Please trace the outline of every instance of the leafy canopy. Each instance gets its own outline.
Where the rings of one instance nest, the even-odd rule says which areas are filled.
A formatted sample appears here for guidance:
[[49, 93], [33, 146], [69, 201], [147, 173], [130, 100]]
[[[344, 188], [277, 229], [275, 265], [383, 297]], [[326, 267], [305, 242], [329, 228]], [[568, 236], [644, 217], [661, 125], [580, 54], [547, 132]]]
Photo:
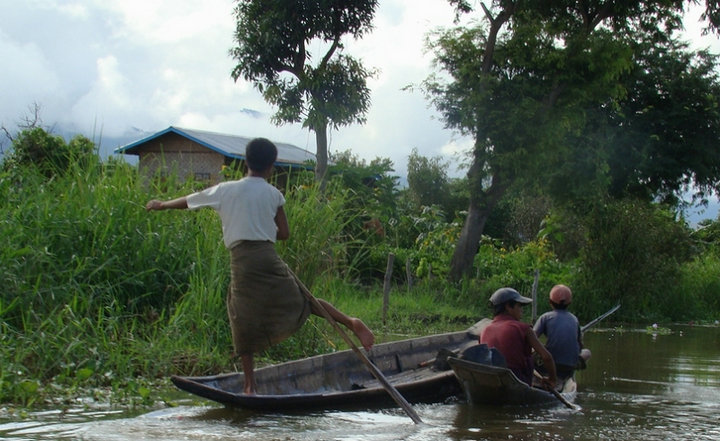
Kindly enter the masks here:
[[[303, 126], [317, 132], [317, 174], [324, 177], [327, 164], [327, 129], [355, 123], [363, 123], [370, 104], [370, 92], [366, 80], [375, 72], [365, 68], [360, 61], [342, 52], [343, 46], [342, 38], [348, 36], [359, 38], [370, 31], [372, 19], [378, 2], [374, 0], [311, 0], [252, 0], [238, 1], [235, 10], [236, 23], [235, 38], [236, 45], [229, 53], [237, 63], [231, 74], [236, 81], [241, 78], [251, 83], [260, 91], [267, 102], [278, 107], [273, 119], [276, 124], [301, 122]], [[317, 48], [318, 55], [311, 52], [310, 47]]]

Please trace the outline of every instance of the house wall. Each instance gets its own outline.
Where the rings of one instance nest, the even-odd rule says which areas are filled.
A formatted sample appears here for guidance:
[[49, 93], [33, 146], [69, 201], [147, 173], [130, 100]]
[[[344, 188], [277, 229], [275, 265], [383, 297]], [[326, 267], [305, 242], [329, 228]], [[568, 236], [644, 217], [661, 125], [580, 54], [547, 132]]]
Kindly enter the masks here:
[[175, 133], [169, 133], [161, 137], [146, 143], [138, 153], [139, 157], [139, 167], [142, 174], [148, 177], [155, 176], [158, 171], [160, 175], [167, 175], [174, 172], [182, 179], [194, 178], [196, 180], [216, 183], [221, 180], [221, 171], [225, 161], [224, 156]]
[[[242, 176], [246, 171], [244, 162], [238, 163], [235, 159], [216, 152], [181, 135], [171, 132], [137, 146], [131, 154], [137, 154], [139, 158], [139, 171], [146, 181], [155, 177], [163, 177], [176, 173], [181, 181], [192, 178], [210, 185], [223, 181], [225, 178], [223, 174], [223, 166], [232, 167], [240, 167]], [[287, 185], [289, 169], [285, 167], [276, 167], [274, 176], [270, 181], [282, 191]]]

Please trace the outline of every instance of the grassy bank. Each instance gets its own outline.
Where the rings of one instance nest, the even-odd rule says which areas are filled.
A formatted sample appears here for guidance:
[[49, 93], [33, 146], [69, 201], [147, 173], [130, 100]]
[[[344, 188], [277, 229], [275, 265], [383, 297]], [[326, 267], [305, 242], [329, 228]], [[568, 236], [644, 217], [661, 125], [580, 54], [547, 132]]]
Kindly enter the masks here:
[[[80, 390], [109, 390], [116, 397], [145, 395], [143, 382], [176, 374], [206, 374], [236, 369], [230, 360], [231, 344], [224, 301], [229, 276], [227, 252], [222, 244], [219, 220], [212, 211], [147, 213], [143, 204], [153, 197], [170, 198], [198, 189], [202, 184], [163, 181], [161, 186], [146, 185], [137, 178], [135, 169], [121, 163], [79, 168], [49, 180], [29, 170], [20, 175], [5, 175], [0, 181], [3, 221], [0, 232], [7, 244], [1, 253], [3, 294], [0, 298], [0, 367], [0, 401], [30, 406], [72, 395]], [[294, 197], [288, 201], [287, 211], [293, 223], [293, 240], [279, 246], [280, 253], [318, 297], [326, 298], [347, 312], [365, 319], [378, 333], [379, 341], [395, 334], [419, 334], [435, 328], [442, 330], [468, 318], [466, 305], [450, 306], [430, 287], [394, 293], [387, 326], [382, 323], [382, 296], [380, 286], [364, 286], [353, 282], [348, 243], [361, 249], [362, 243], [347, 235], [347, 225], [354, 215], [344, 210], [346, 193], [338, 190], [332, 199], [321, 198], [315, 187], [307, 185], [292, 189]], [[329, 351], [345, 345], [321, 320], [313, 319], [295, 337], [261, 355], [258, 363], [276, 362]]]
[[[33, 329], [17, 330], [4, 323], [2, 348], [0, 354], [2, 365], [2, 401], [26, 407], [72, 405], [76, 397], [89, 397], [100, 402], [122, 405], [149, 404], [158, 399], [151, 385], [174, 374], [205, 375], [238, 370], [230, 356], [232, 348], [222, 292], [209, 295], [196, 295], [196, 291], [184, 296], [172, 311], [163, 311], [152, 319], [109, 308], [94, 317], [78, 317], [69, 305], [34, 321], [39, 325]], [[387, 320], [382, 321], [382, 293], [380, 289], [359, 288], [334, 280], [318, 282], [313, 289], [315, 296], [326, 298], [349, 314], [363, 318], [376, 334], [378, 342], [465, 328], [478, 319], [483, 307], [472, 308], [442, 304], [432, 290], [418, 288], [410, 292], [401, 289], [392, 291]], [[348, 348], [339, 336], [323, 319], [311, 317], [300, 332], [258, 356], [258, 365], [269, 364]]]

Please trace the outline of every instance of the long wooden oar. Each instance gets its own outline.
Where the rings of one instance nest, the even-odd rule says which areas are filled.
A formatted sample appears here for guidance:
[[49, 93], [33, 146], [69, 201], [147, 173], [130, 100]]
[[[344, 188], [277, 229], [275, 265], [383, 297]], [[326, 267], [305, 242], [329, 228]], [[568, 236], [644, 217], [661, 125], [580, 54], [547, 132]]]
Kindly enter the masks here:
[[404, 397], [392, 386], [382, 373], [355, 344], [335, 320], [296, 275], [288, 268], [288, 270], [294, 278], [301, 290], [311, 303], [335, 329], [358, 356], [384, 388], [396, 402], [416, 424], [422, 423], [421, 419]]
[[[567, 400], [563, 395], [552, 387], [547, 387], [546, 390], [550, 392], [563, 404], [567, 407], [573, 410], [579, 410], [580, 408]], [[537, 371], [533, 371], [535, 377], [540, 380], [544, 380], [541, 374], [540, 375]]]

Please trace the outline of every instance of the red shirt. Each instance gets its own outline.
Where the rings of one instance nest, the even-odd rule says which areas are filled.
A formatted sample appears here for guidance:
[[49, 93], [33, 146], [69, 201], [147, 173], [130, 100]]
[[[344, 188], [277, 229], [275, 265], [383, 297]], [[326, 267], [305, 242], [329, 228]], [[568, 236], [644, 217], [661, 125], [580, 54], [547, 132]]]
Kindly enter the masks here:
[[479, 342], [498, 349], [500, 353], [504, 356], [508, 368], [512, 370], [519, 379], [530, 385], [532, 384], [533, 368], [534, 370], [531, 354], [532, 348], [527, 338], [527, 332], [531, 327], [529, 324], [519, 321], [507, 314], [498, 314], [493, 320], [483, 331], [479, 339]]

